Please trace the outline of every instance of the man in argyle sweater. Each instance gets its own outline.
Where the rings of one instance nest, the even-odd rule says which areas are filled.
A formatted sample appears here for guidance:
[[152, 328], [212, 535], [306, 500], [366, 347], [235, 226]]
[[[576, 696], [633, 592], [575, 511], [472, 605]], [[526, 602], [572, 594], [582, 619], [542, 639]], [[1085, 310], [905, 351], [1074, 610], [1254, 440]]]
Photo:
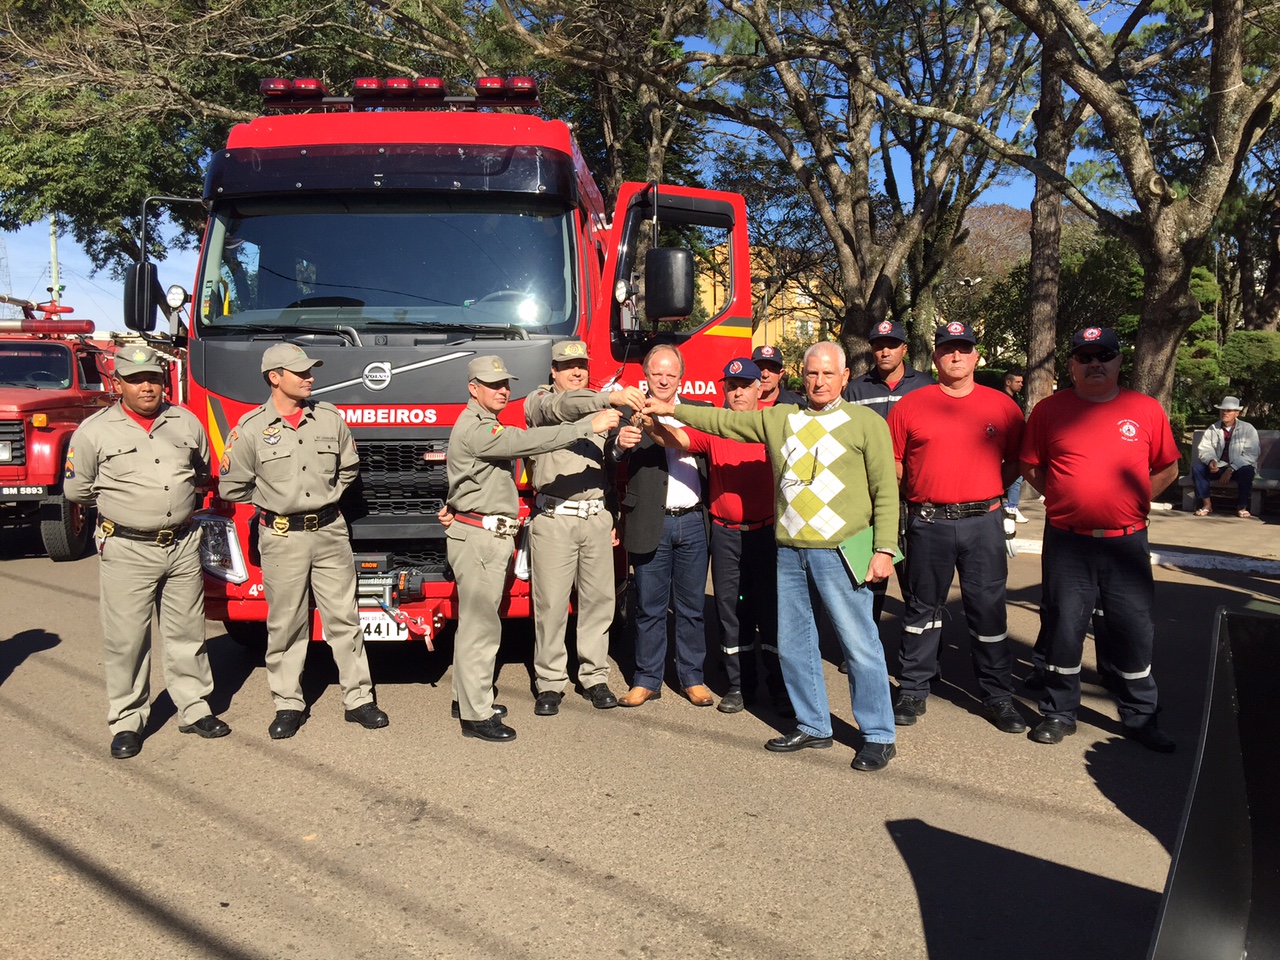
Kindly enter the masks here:
[[[808, 407], [801, 409], [786, 405], [752, 411], [738, 411], [646, 401], [646, 416], [671, 416], [708, 434], [765, 445], [776, 480], [775, 509], [778, 551], [779, 655], [786, 686], [797, 715], [797, 730], [765, 744], [770, 751], [785, 752], [832, 746], [832, 728], [812, 599], [817, 599], [834, 625], [850, 669], [849, 680], [852, 709], [865, 741], [852, 764], [854, 770], [880, 770], [896, 755], [894, 725], [886, 665], [872, 611], [870, 583], [886, 579], [891, 574], [897, 541], [898, 491], [890, 436], [884, 420], [864, 407], [843, 401], [840, 394], [849, 379], [844, 353], [837, 343], [819, 342], [805, 352], [803, 372]], [[838, 547], [843, 541], [869, 527], [873, 528], [874, 551], [867, 570], [858, 570], [856, 583]]]

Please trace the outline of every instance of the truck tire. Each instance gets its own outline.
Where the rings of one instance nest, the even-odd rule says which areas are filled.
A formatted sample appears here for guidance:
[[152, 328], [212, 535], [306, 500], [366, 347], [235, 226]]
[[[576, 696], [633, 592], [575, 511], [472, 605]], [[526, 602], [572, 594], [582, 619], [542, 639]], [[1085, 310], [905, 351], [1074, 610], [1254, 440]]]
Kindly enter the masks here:
[[41, 536], [47, 554], [52, 561], [61, 562], [78, 560], [85, 555], [92, 532], [92, 525], [89, 521], [88, 510], [82, 505], [59, 498], [56, 502], [57, 518], [40, 521]]

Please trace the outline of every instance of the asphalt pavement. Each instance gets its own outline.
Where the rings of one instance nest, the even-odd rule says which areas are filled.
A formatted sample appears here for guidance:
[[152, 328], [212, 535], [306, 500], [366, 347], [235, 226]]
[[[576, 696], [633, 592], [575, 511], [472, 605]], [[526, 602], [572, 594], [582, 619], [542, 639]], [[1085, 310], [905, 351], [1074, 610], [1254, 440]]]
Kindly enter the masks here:
[[[273, 714], [260, 659], [207, 624], [217, 709], [234, 731], [214, 742], [180, 734], [155, 663], [153, 712], [142, 754], [123, 762], [108, 757], [95, 559], [56, 565], [39, 556], [38, 536], [0, 529], [0, 936], [2, 958], [722, 958], [875, 958], [951, 960], [1141, 958], [1146, 955], [1191, 774], [1217, 608], [1275, 609], [1280, 597], [1276, 521], [1154, 513], [1150, 536], [1157, 556], [1157, 673], [1164, 709], [1162, 724], [1180, 743], [1176, 755], [1158, 756], [1125, 739], [1087, 647], [1080, 731], [1055, 747], [1000, 733], [979, 716], [962, 612], [954, 594], [944, 628], [943, 674], [918, 725], [899, 731], [899, 756], [880, 774], [855, 773], [849, 766], [859, 739], [833, 653], [826, 672], [837, 740], [833, 749], [775, 756], [762, 744], [788, 725], [761, 702], [732, 717], [690, 705], [673, 689], [638, 710], [597, 711], [571, 693], [555, 718], [534, 717], [528, 628], [515, 625], [504, 640], [498, 684], [520, 738], [506, 746], [464, 739], [449, 716], [449, 639], [434, 653], [410, 644], [371, 647], [371, 667], [392, 726], [371, 732], [344, 721], [332, 658], [317, 644], [308, 659], [309, 721], [292, 741], [271, 741], [265, 732]], [[1028, 500], [1009, 579], [1010, 627], [1024, 678], [1038, 621], [1040, 506]], [[882, 634], [892, 663], [900, 632], [896, 587], [892, 587]], [[1018, 687], [1024, 716], [1034, 718], [1035, 700]], [[722, 694], [724, 678], [712, 667], [710, 685]]]

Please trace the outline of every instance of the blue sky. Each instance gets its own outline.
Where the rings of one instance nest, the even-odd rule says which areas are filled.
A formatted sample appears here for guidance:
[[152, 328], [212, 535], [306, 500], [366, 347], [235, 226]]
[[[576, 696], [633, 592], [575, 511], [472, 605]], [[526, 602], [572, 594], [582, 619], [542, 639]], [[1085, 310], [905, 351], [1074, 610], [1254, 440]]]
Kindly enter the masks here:
[[[121, 298], [122, 283], [105, 270], [93, 275], [91, 262], [80, 247], [68, 236], [58, 239], [60, 282], [64, 287], [63, 303], [74, 308], [72, 318], [93, 320], [98, 331], [123, 330]], [[0, 234], [7, 249], [9, 288], [6, 292], [21, 298], [42, 302], [50, 298], [47, 289], [51, 284], [49, 226], [46, 219], [16, 232]], [[196, 251], [178, 251], [160, 265], [160, 279], [165, 286], [177, 283], [189, 289], [193, 283], [196, 264]]]

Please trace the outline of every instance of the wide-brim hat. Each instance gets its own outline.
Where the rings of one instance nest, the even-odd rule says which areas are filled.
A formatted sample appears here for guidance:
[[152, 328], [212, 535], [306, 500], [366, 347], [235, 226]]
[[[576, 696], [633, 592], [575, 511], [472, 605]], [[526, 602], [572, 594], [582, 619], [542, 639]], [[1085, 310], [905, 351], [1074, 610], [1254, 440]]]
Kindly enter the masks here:
[[1234, 396], [1225, 396], [1222, 401], [1217, 405], [1217, 409], [1227, 411], [1239, 411], [1243, 409], [1239, 399]]

